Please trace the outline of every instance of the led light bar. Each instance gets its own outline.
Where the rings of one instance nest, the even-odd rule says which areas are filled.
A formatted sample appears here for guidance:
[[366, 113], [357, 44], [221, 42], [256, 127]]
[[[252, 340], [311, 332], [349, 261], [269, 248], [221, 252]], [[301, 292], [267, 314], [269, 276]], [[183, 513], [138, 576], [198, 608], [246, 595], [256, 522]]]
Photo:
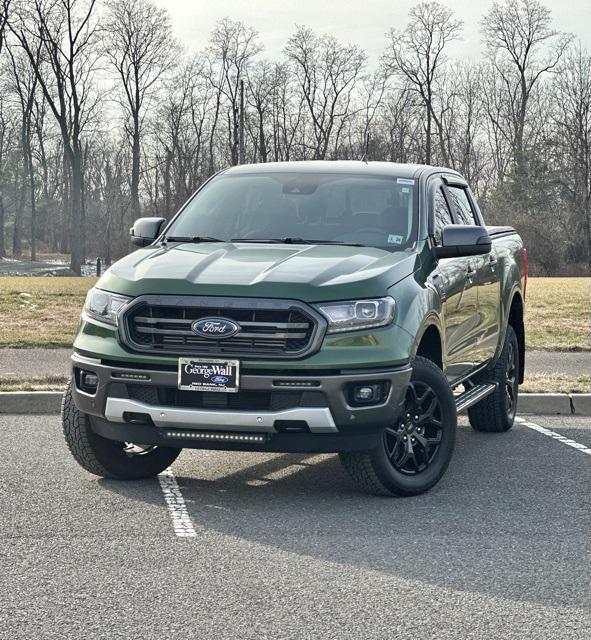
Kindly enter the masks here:
[[273, 380], [273, 386], [280, 387], [319, 387], [321, 382], [314, 380], [308, 381], [288, 380]]
[[119, 372], [113, 372], [111, 376], [112, 378], [132, 380], [140, 380], [145, 381], [150, 380], [150, 375], [144, 374], [131, 373]]
[[215, 441], [248, 442], [246, 443], [264, 443], [266, 439], [265, 436], [246, 434], [238, 434], [218, 433], [206, 432], [184, 431], [165, 431], [166, 437], [171, 438], [194, 439], [198, 440]]

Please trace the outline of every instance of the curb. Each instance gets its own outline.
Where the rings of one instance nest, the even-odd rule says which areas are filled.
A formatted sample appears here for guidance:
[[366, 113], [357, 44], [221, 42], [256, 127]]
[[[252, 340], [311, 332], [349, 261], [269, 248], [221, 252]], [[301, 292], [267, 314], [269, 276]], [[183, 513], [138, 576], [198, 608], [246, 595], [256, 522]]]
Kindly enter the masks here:
[[0, 414], [56, 414], [60, 413], [63, 392], [43, 391], [37, 392], [0, 392]]
[[[519, 394], [519, 412], [528, 414], [541, 415], [572, 415], [591, 416], [591, 393], [585, 394]], [[0, 414], [60, 414], [61, 406], [62, 392], [0, 392]]]

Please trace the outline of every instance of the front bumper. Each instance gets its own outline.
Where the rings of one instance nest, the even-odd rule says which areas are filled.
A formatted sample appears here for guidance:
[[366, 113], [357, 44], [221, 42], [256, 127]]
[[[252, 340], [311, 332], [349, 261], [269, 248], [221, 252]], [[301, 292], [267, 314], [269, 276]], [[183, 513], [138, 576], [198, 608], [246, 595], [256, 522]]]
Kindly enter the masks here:
[[[72, 357], [73, 371], [73, 397], [78, 409], [90, 416], [93, 429], [102, 436], [115, 440], [183, 447], [237, 450], [327, 452], [370, 448], [375, 445], [382, 429], [397, 420], [411, 374], [410, 366], [354, 370], [271, 372], [263, 370], [249, 370], [245, 363], [241, 375], [240, 392], [271, 393], [307, 390], [301, 396], [301, 404], [284, 408], [250, 409], [209, 408], [190, 406], [186, 401], [180, 406], [173, 400], [177, 385], [177, 370], [171, 365], [154, 366], [107, 362], [74, 353]], [[386, 384], [387, 394], [379, 404], [368, 406], [351, 406], [349, 385], [378, 382]], [[95, 393], [84, 392], [80, 383], [80, 371], [92, 372], [99, 378]], [[151, 390], [158, 389], [157, 398], [145, 399]], [[314, 397], [314, 403], [307, 404], [305, 399]]]

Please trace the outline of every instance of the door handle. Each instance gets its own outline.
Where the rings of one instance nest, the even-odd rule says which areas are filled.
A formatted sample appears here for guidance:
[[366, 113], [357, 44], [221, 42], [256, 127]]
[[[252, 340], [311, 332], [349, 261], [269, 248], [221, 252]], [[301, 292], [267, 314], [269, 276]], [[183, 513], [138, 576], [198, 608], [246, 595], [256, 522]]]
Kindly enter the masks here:
[[497, 261], [496, 257], [492, 256], [490, 256], [488, 262], [489, 265], [493, 271], [496, 266], [498, 261]]
[[469, 280], [473, 280], [476, 276], [477, 274], [476, 270], [469, 268], [466, 273], [466, 275]]

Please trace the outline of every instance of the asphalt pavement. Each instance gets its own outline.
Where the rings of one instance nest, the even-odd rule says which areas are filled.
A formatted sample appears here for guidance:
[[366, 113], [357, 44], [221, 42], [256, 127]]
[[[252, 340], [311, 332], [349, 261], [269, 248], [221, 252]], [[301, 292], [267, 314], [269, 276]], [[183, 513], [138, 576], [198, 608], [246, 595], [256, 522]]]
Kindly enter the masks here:
[[174, 516], [158, 479], [128, 483], [100, 480], [81, 469], [71, 458], [62, 439], [58, 416], [0, 416], [0, 514], [0, 639], [139, 639], [308, 638], [559, 639], [586, 638], [591, 624], [590, 531], [591, 430], [588, 417], [531, 418], [543, 431], [522, 423], [506, 434], [479, 434], [464, 425], [459, 430], [456, 452], [445, 478], [430, 493], [411, 499], [382, 499], [358, 493], [333, 456], [184, 451], [171, 468], [180, 501], [194, 529], [195, 537], [177, 537], [172, 525]]
[[[68, 375], [72, 349], [68, 347], [52, 349], [38, 348], [17, 349], [11, 348], [0, 348], [0, 375], [10, 374], [27, 375]], [[591, 373], [591, 352], [568, 352], [528, 351], [526, 355], [526, 373], [557, 372], [570, 376], [576, 376]]]

